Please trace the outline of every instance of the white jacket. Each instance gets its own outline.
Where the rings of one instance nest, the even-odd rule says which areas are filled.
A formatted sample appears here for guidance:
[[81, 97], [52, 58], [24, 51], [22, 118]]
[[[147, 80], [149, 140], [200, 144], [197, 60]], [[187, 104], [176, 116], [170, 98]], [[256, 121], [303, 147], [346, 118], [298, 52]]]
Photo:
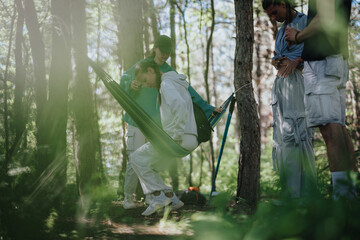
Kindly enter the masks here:
[[188, 91], [189, 84], [186, 80], [186, 76], [182, 74], [179, 74], [173, 71], [162, 74], [162, 80], [160, 90], [161, 99], [160, 112], [162, 125], [164, 130], [175, 140], [181, 140], [184, 134], [191, 134], [197, 136], [197, 128], [193, 109], [193, 105], [191, 97]]

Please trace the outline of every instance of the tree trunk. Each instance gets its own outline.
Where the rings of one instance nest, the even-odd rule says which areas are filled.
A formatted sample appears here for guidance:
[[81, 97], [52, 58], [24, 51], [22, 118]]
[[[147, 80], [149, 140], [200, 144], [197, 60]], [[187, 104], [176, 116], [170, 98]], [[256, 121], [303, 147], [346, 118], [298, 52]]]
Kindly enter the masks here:
[[160, 36], [159, 30], [158, 29], [157, 16], [157, 12], [155, 8], [153, 0], [149, 0], [150, 12], [151, 23], [152, 31], [154, 39], [155, 39]]
[[257, 9], [256, 10], [256, 21], [255, 25], [259, 28], [254, 35], [255, 57], [256, 61], [255, 65], [256, 69], [254, 79], [256, 83], [257, 88], [258, 104], [259, 119], [260, 129], [260, 134], [261, 136], [265, 136], [265, 135], [267, 128], [261, 126], [264, 126], [263, 122], [262, 111], [263, 106], [262, 99], [262, 92], [261, 79], [263, 79], [263, 74], [261, 66], [261, 61], [262, 55], [261, 57], [260, 47], [263, 43], [261, 41], [261, 33], [262, 35], [261, 27], [263, 23], [262, 22], [259, 15], [261, 10]]
[[10, 64], [10, 59], [12, 47], [14, 25], [16, 17], [16, 10], [14, 5], [14, 7], [13, 15], [11, 19], [10, 29], [9, 40], [8, 51], [6, 59], [6, 63], [4, 77], [3, 82], [4, 80], [4, 110], [3, 112], [4, 116], [4, 120], [5, 142], [5, 160], [3, 166], [1, 166], [1, 174], [3, 175], [2, 171], [6, 176], [7, 174], [8, 166], [10, 162], [10, 138], [9, 117], [10, 115], [8, 107], [8, 75]]
[[142, 25], [143, 27], [143, 33], [144, 39], [143, 43], [145, 48], [145, 54], [149, 53], [150, 51], [149, 45], [150, 45], [149, 27], [150, 27], [149, 21], [149, 17], [151, 13], [148, 2], [147, 1], [143, 1], [142, 3], [143, 21]]
[[[210, 33], [209, 37], [207, 41], [206, 52], [206, 58], [205, 65], [206, 63], [204, 74], [205, 86], [207, 101], [209, 104], [211, 100], [210, 95], [209, 81], [208, 78], [210, 58], [210, 50], [212, 43], [212, 38], [214, 30], [215, 24], [215, 15], [214, 2], [215, 1], [211, 0], [211, 22]], [[210, 160], [209, 158], [210, 164], [211, 177], [212, 181], [214, 178], [215, 168], [214, 159], [215, 157], [213, 139], [212, 135], [209, 142], [210, 148]], [[216, 189], [216, 185], [214, 185], [214, 192]]]
[[[175, 50], [176, 46], [176, 42], [175, 23], [175, 17], [176, 13], [175, 6], [176, 2], [174, 0], [170, 0], [170, 35], [172, 44], [174, 51], [170, 53], [171, 59], [171, 64], [170, 64], [173, 69], [176, 69], [176, 54]], [[179, 189], [179, 181], [178, 164], [178, 159], [174, 159], [171, 164], [170, 166], [169, 173], [170, 176], [173, 189], [176, 191]]]
[[76, 74], [73, 92], [73, 105], [75, 120], [76, 132], [76, 136], [78, 144], [78, 152], [77, 156], [78, 160], [78, 187], [80, 195], [87, 194], [95, 186], [99, 184], [100, 178], [99, 151], [97, 141], [96, 118], [92, 93], [88, 72], [88, 66], [85, 60], [81, 55], [87, 55], [86, 22], [86, 15], [85, 10], [86, 0], [72, 0], [71, 12], [72, 20], [75, 56], [75, 68]]
[[37, 162], [34, 168], [38, 171], [37, 175], [40, 175], [46, 168], [49, 164], [48, 147], [47, 129], [48, 129], [46, 125], [47, 121], [46, 117], [47, 93], [46, 68], [45, 67], [45, 49], [40, 30], [40, 26], [38, 20], [33, 0], [23, 0], [26, 26], [27, 26], [29, 37], [33, 61], [34, 66], [35, 82], [35, 90], [36, 112], [36, 123], [37, 131], [36, 135], [37, 143]]
[[[107, 180], [106, 175], [104, 168], [103, 158], [101, 144], [101, 133], [99, 123], [98, 103], [97, 99], [97, 95], [96, 93], [98, 89], [98, 84], [100, 81], [100, 79], [97, 75], [96, 78], [94, 90], [93, 94], [94, 96], [94, 102], [95, 110], [96, 122], [95, 120], [97, 137], [96, 136], [97, 142], [97, 146], [99, 153], [100, 174], [102, 180], [105, 181]], [[102, 37], [101, 32], [102, 32], [101, 27], [101, 23], [102, 17], [101, 19], [102, 14], [101, 9], [101, 2], [102, 1], [98, 0], [97, 5], [97, 11], [98, 9], [97, 16], [97, 30], [98, 34], [96, 44], [96, 61], [99, 65], [100, 63], [100, 57], [101, 37]]]
[[236, 97], [238, 109], [238, 115], [240, 119], [241, 140], [240, 145], [240, 152], [238, 176], [237, 198], [243, 198], [250, 204], [255, 206], [259, 198], [260, 160], [260, 132], [258, 112], [253, 92], [253, 88], [251, 84], [252, 65], [252, 58], [254, 38], [253, 25], [253, 1], [249, 0], [235, 0], [236, 28], [236, 41], [234, 83], [236, 89], [250, 83], [250, 85], [237, 92]]
[[176, 4], [175, 0], [170, 0], [170, 35], [174, 51], [172, 52], [171, 53], [171, 67], [176, 70], [176, 51], [175, 53], [176, 45], [176, 40], [175, 23], [175, 12], [176, 14], [175, 5]]
[[25, 79], [26, 71], [24, 65], [22, 56], [23, 52], [22, 49], [22, 45], [24, 40], [23, 36], [24, 18], [24, 12], [21, 0], [17, 0], [15, 1], [18, 14], [16, 31], [15, 48], [15, 63], [16, 67], [15, 82], [15, 88], [14, 111], [14, 119], [15, 135], [15, 139], [12, 147], [10, 152], [14, 152], [16, 148], [20, 145], [22, 136], [25, 130], [25, 124], [24, 113], [25, 109], [24, 106], [25, 84]]
[[49, 79], [49, 134], [51, 160], [59, 163], [59, 168], [55, 170], [57, 183], [55, 187], [59, 189], [64, 189], [66, 184], [66, 169], [67, 165], [66, 152], [66, 135], [68, 112], [68, 84], [71, 77], [71, 58], [69, 42], [70, 42], [70, 34], [68, 30], [70, 26], [70, 0], [51, 0], [52, 24], [52, 58]]
[[186, 50], [187, 62], [187, 74], [189, 83], [191, 84], [190, 66], [190, 49], [188, 39], [187, 29], [187, 25], [185, 15], [185, 11], [186, 7], [185, 5], [184, 10], [180, 8], [182, 7], [177, 3], [176, 2], [178, 10], [181, 14], [183, 22], [184, 33], [184, 37], [187, 51]]
[[143, 41], [142, 30], [142, 5], [141, 1], [123, 0], [119, 2], [119, 16], [120, 24], [119, 22], [120, 29], [118, 29], [120, 33], [119, 38], [119, 43], [118, 47], [120, 51], [122, 60], [124, 61], [123, 69], [128, 69], [132, 66], [138, 61], [144, 57]]

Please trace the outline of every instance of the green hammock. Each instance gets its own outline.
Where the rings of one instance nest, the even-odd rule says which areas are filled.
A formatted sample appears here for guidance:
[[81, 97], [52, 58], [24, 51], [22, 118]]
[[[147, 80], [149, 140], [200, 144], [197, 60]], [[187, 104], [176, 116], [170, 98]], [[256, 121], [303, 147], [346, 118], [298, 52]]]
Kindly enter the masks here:
[[[101, 67], [89, 58], [87, 58], [89, 64], [97, 75], [103, 82], [106, 87], [118, 102], [132, 119], [144, 135], [151, 143], [157, 151], [169, 156], [176, 157], [183, 157], [191, 153], [182, 147], [171, 138], [147, 113], [143, 110], [141, 106], [137, 104], [127, 92], [117, 83], [112, 79], [110, 75], [105, 72]], [[223, 113], [216, 115], [216, 121], [210, 121], [213, 128], [216, 125], [219, 119], [223, 114], [227, 108], [223, 108]]]

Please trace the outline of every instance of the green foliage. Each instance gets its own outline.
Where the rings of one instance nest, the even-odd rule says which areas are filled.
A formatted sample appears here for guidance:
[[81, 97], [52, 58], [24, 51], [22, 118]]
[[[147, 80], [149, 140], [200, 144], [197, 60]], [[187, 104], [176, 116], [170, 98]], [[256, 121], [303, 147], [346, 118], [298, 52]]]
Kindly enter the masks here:
[[[357, 239], [360, 232], [360, 221], [358, 217], [360, 213], [360, 205], [359, 201], [351, 201], [343, 199], [339, 201], [334, 201], [327, 199], [315, 194], [313, 197], [301, 199], [281, 199], [277, 201], [263, 202], [259, 203], [256, 213], [248, 218], [239, 216], [226, 214], [224, 211], [217, 211], [210, 213], [206, 213], [196, 214], [191, 218], [195, 237], [194, 239], [226, 239]], [[222, 210], [223, 206], [217, 205]], [[225, 204], [225, 202], [219, 203], [217, 204]]]

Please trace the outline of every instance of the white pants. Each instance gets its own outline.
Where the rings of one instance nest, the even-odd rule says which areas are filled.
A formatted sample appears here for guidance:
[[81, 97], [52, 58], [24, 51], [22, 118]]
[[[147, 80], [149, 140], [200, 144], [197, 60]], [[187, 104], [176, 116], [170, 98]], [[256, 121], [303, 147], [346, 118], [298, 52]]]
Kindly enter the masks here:
[[[135, 151], [130, 157], [130, 161], [129, 164], [136, 173], [140, 181], [144, 194], [149, 194], [157, 191], [172, 192], [172, 187], [165, 184], [158, 171], [164, 170], [174, 158], [164, 156], [157, 152], [152, 145], [148, 142]], [[181, 146], [190, 151], [194, 150], [198, 145], [197, 139], [195, 135], [185, 134], [182, 138], [182, 142]]]
[[[139, 129], [133, 126], [129, 125], [128, 124], [126, 136], [127, 138], [127, 154], [130, 160], [130, 158], [131, 154], [147, 142], [145, 137]], [[128, 163], [127, 165], [125, 177], [124, 187], [124, 191], [126, 195], [132, 195], [136, 190], [138, 183], [138, 177], [136, 173], [134, 171], [131, 166], [132, 165]]]

